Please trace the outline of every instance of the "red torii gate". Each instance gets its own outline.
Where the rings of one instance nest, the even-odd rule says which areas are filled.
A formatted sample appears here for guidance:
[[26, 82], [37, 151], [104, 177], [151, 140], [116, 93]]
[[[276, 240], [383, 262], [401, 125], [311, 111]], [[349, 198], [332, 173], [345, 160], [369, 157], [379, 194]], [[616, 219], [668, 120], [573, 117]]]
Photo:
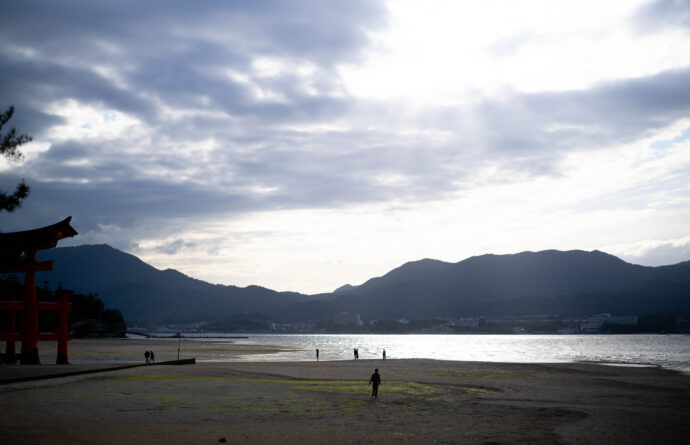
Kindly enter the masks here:
[[[21, 341], [22, 347], [20, 360], [22, 364], [39, 364], [38, 341], [58, 340], [57, 364], [68, 364], [67, 344], [69, 337], [67, 312], [72, 307], [68, 300], [71, 291], [58, 291], [58, 301], [54, 303], [38, 302], [35, 283], [35, 273], [39, 271], [48, 271], [53, 269], [53, 260], [38, 262], [36, 258], [37, 251], [56, 247], [59, 240], [77, 235], [76, 230], [70, 226], [71, 216], [59, 223], [39, 229], [9, 233], [0, 233], [0, 273], [24, 273], [24, 293], [22, 301], [0, 301], [0, 310], [9, 311], [11, 317], [10, 324], [10, 332], [0, 333], [0, 341], [7, 341], [6, 358], [12, 360], [15, 355], [15, 341]], [[57, 333], [39, 333], [38, 318], [38, 310], [54, 310], [59, 312]], [[22, 321], [21, 332], [16, 332], [16, 311], [22, 311]]]

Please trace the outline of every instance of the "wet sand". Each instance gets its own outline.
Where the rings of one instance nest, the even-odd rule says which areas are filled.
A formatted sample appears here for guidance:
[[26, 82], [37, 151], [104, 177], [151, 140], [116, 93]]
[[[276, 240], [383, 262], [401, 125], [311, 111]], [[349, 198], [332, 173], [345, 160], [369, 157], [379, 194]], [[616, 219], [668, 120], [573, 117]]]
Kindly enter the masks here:
[[[132, 443], [247, 443], [258, 444], [435, 443], [503, 444], [512, 443], [614, 444], [627, 443], [686, 443], [690, 433], [690, 376], [655, 368], [616, 367], [590, 364], [517, 364], [415, 360], [372, 360], [319, 362], [281, 362], [249, 361], [178, 366], [152, 366], [55, 379], [0, 385], [0, 440], [3, 444]], [[75, 365], [30, 367], [1, 365], [0, 377], [48, 370], [75, 369]], [[383, 380], [378, 399], [371, 399], [367, 382], [375, 367], [379, 368]], [[83, 347], [104, 346], [89, 342]]]

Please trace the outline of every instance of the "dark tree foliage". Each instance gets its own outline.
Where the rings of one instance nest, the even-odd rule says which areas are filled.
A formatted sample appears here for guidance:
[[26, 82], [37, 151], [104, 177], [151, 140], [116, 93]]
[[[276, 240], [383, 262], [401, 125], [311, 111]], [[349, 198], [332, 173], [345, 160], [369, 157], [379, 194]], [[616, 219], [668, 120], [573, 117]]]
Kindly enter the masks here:
[[[105, 309], [103, 301], [93, 294], [75, 294], [70, 297], [72, 308], [68, 314], [68, 324], [75, 337], [96, 336], [104, 335], [113, 336], [124, 336], [126, 329], [126, 324], [120, 311], [115, 309]], [[5, 279], [0, 279], [0, 299], [21, 300], [23, 295], [23, 285], [14, 275], [10, 275]], [[57, 313], [53, 311], [39, 311], [39, 330], [47, 332], [56, 331], [58, 323]], [[48, 302], [57, 300], [57, 294], [49, 289], [48, 282], [41, 287], [36, 288], [38, 300]], [[4, 311], [0, 311], [0, 331], [9, 329], [9, 314]], [[20, 315], [17, 319], [18, 327], [22, 324]]]
[[126, 329], [126, 324], [120, 311], [115, 309], [105, 309], [103, 301], [98, 298], [96, 294], [75, 294], [71, 297], [72, 309], [69, 314], [70, 320], [70, 327], [73, 331], [75, 337], [97, 336], [112, 335], [124, 336]]
[[[10, 128], [6, 133], [2, 134], [2, 129], [12, 117], [14, 113], [14, 107], [10, 106], [4, 113], [0, 113], [0, 154], [6, 158], [14, 161], [22, 159], [23, 155], [19, 150], [20, 146], [32, 140], [30, 136], [18, 133], [15, 127]], [[14, 193], [8, 194], [0, 191], [0, 211], [5, 210], [11, 212], [21, 205], [21, 201], [28, 196], [30, 189], [23, 181], [17, 185]]]
[[101, 318], [101, 315], [104, 310], [104, 305], [102, 301], [93, 294], [75, 294], [71, 300], [72, 302], [72, 309], [70, 312], [70, 323], [85, 319], [97, 319]]
[[641, 315], [638, 319], [638, 326], [641, 332], [652, 333], [672, 333], [676, 331], [676, 315], [672, 313], [652, 313]]

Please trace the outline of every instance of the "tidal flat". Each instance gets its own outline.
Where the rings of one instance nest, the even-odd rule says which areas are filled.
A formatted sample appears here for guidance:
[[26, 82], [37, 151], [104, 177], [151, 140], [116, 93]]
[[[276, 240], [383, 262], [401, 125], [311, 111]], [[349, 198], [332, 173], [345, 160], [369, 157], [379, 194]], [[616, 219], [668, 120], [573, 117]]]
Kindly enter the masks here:
[[[273, 362], [263, 360], [173, 366], [155, 365], [84, 375], [0, 384], [0, 436], [3, 444], [138, 443], [334, 444], [521, 443], [567, 444], [685, 443], [690, 434], [690, 376], [654, 367], [617, 367], [592, 364], [524, 364], [442, 361], [421, 359], [300, 362]], [[87, 369], [88, 365], [1, 366], [0, 376], [71, 369]], [[369, 376], [378, 367], [382, 378], [378, 399], [370, 398]]]

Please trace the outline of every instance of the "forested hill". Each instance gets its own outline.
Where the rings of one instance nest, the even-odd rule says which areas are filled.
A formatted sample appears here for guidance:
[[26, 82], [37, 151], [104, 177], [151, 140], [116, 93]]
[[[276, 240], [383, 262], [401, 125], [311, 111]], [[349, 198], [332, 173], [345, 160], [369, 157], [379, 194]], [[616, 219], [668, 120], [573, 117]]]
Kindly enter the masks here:
[[36, 278], [40, 286], [45, 279], [52, 288], [58, 285], [81, 292], [96, 292], [107, 306], [120, 309], [127, 320], [190, 321], [221, 319], [237, 314], [261, 312], [276, 321], [320, 321], [342, 312], [358, 313], [366, 317], [382, 319], [527, 314], [587, 315], [596, 312], [609, 312], [634, 315], [640, 313], [671, 311], [690, 312], [690, 261], [664, 267], [648, 267], [631, 264], [611, 255], [597, 251], [556, 251], [526, 252], [510, 255], [483, 255], [452, 263], [428, 259], [406, 263], [381, 277], [373, 278], [358, 286], [344, 285], [332, 293], [312, 295], [276, 291], [257, 286], [239, 287], [212, 284], [189, 277], [175, 270], [159, 270], [130, 255], [105, 245], [86, 245], [42, 251], [42, 259], [55, 259], [55, 271], [40, 273]]
[[322, 319], [329, 314], [344, 311], [388, 319], [457, 316], [537, 314], [588, 315], [595, 312], [610, 312], [618, 314], [632, 314], [668, 311], [690, 312], [690, 261], [670, 266], [648, 267], [627, 263], [616, 257], [599, 251], [561, 251], [550, 250], [507, 255], [483, 255], [452, 263], [429, 259], [406, 263], [381, 277], [373, 278], [358, 286], [343, 285], [334, 293], [337, 297], [331, 302], [314, 302], [297, 305], [283, 315], [294, 319], [308, 317], [315, 320]]
[[239, 287], [212, 284], [192, 278], [172, 269], [159, 270], [133, 256], [106, 245], [82, 245], [82, 246], [58, 248], [41, 252], [41, 259], [54, 259], [54, 270], [37, 274], [37, 284], [46, 280], [51, 288], [58, 285], [81, 292], [96, 292], [107, 306], [120, 309], [127, 320], [152, 320], [163, 322], [167, 320], [194, 321], [226, 317], [236, 313], [265, 311], [272, 307], [307, 300], [307, 296], [298, 293], [278, 292], [258, 286]]

